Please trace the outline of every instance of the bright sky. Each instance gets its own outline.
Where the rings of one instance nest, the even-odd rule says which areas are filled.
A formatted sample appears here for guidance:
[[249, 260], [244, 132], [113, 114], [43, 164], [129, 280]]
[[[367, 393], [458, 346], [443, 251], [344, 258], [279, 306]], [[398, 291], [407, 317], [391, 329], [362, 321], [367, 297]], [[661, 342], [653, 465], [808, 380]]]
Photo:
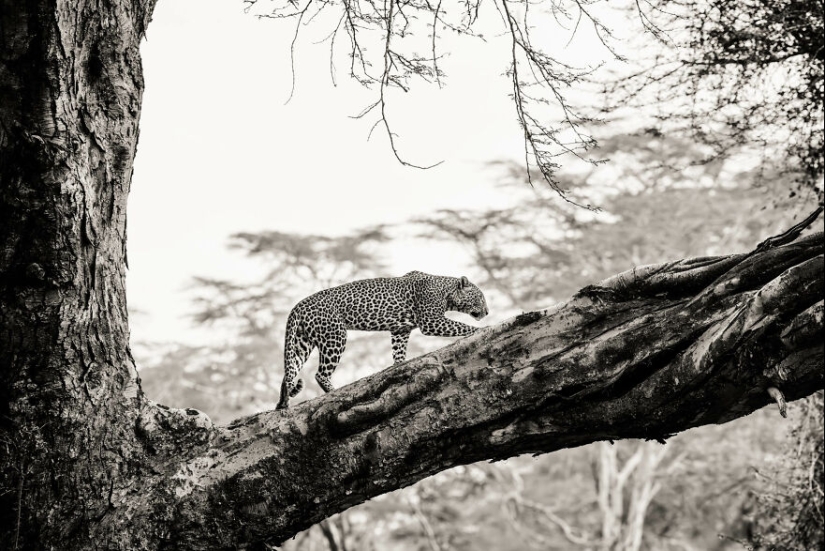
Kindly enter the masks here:
[[[308, 32], [297, 48], [295, 96], [285, 105], [291, 89], [289, 49], [293, 27], [291, 22], [258, 19], [245, 13], [240, 0], [160, 0], [142, 50], [146, 83], [139, 143], [129, 207], [128, 238], [129, 267], [128, 294], [130, 307], [140, 313], [132, 316], [132, 340], [192, 340], [194, 334], [185, 316], [190, 307], [184, 291], [193, 276], [240, 277], [250, 264], [224, 247], [233, 232], [268, 230], [337, 235], [369, 224], [399, 222], [442, 208], [482, 208], [507, 199], [492, 187], [499, 172], [486, 166], [486, 162], [511, 159], [523, 163], [523, 147], [506, 76], [507, 37], [488, 37], [489, 42], [460, 42], [450, 46], [445, 89], [420, 85], [410, 94], [396, 95], [388, 108], [403, 156], [417, 164], [444, 163], [428, 171], [404, 167], [393, 158], [385, 134], [377, 130], [367, 142], [375, 117], [358, 120], [351, 118], [371, 102], [374, 95], [346, 77], [346, 67], [339, 68], [336, 88], [329, 75], [328, 45], [314, 45], [327, 31]], [[464, 268], [461, 257], [430, 250], [393, 250], [400, 274], [412, 268], [449, 275]]]

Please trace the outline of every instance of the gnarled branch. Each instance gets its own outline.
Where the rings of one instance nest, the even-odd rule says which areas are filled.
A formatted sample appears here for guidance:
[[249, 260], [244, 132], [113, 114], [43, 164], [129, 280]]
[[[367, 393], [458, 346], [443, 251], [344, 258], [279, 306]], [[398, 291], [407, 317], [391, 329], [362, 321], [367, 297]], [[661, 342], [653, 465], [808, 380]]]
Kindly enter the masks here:
[[[523, 453], [539, 454], [607, 439], [639, 438], [661, 440], [690, 427], [733, 420], [772, 402], [775, 388], [791, 401], [823, 388], [822, 360], [823, 234], [818, 233], [787, 244], [745, 254], [690, 260], [637, 269], [582, 290], [569, 301], [547, 310], [526, 313], [434, 352], [393, 367], [287, 411], [265, 412], [205, 431], [204, 441], [184, 463], [170, 459], [167, 475], [156, 482], [176, 512], [172, 540], [179, 549], [227, 548], [256, 541], [278, 543], [324, 518], [383, 493], [402, 487], [452, 466], [483, 460], [499, 460]], [[791, 328], [801, 328], [796, 339], [787, 334]]]

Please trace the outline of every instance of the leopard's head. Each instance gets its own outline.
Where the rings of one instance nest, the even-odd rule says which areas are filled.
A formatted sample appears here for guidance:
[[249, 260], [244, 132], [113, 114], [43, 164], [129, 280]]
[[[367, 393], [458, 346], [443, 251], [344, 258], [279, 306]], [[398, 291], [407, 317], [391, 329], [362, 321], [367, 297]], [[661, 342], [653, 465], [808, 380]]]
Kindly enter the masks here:
[[481, 319], [489, 313], [484, 295], [478, 287], [469, 281], [465, 276], [458, 278], [456, 286], [452, 288], [447, 298], [448, 306], [448, 310], [456, 311], [468, 314], [477, 320]]

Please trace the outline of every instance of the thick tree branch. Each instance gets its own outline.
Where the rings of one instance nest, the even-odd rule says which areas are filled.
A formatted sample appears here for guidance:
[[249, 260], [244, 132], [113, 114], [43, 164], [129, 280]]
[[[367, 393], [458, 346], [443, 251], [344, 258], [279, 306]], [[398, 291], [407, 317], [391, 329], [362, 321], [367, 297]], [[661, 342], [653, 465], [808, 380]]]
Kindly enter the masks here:
[[182, 464], [170, 461], [167, 479], [158, 484], [176, 510], [171, 542], [179, 549], [231, 548], [255, 542], [277, 543], [339, 511], [451, 467], [482, 460], [498, 460], [525, 453], [539, 454], [602, 440], [637, 438], [662, 440], [691, 427], [733, 420], [772, 402], [773, 387], [791, 401], [823, 388], [822, 302], [823, 298], [823, 233], [818, 233], [785, 245], [748, 254], [689, 260], [633, 270], [582, 290], [574, 298], [549, 310], [526, 313], [437, 351], [396, 366], [283, 412], [266, 412], [204, 431], [199, 451]]

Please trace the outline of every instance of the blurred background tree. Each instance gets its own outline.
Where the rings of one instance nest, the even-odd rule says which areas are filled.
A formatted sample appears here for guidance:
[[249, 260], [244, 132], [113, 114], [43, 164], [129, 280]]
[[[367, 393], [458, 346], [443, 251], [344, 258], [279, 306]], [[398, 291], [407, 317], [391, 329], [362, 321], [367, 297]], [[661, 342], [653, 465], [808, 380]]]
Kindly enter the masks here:
[[647, 30], [641, 41], [654, 37], [661, 47], [641, 48], [648, 55], [635, 55], [627, 62], [634, 68], [617, 76], [604, 87], [607, 112], [647, 114], [654, 123], [657, 132], [680, 135], [710, 147], [707, 161], [743, 147], [759, 152], [765, 180], [770, 180], [777, 173], [783, 175], [790, 193], [811, 193], [823, 201], [823, 64], [825, 60], [825, 28], [822, 2], [815, 0], [747, 0], [733, 3], [722, 0], [646, 0], [629, 8]]

